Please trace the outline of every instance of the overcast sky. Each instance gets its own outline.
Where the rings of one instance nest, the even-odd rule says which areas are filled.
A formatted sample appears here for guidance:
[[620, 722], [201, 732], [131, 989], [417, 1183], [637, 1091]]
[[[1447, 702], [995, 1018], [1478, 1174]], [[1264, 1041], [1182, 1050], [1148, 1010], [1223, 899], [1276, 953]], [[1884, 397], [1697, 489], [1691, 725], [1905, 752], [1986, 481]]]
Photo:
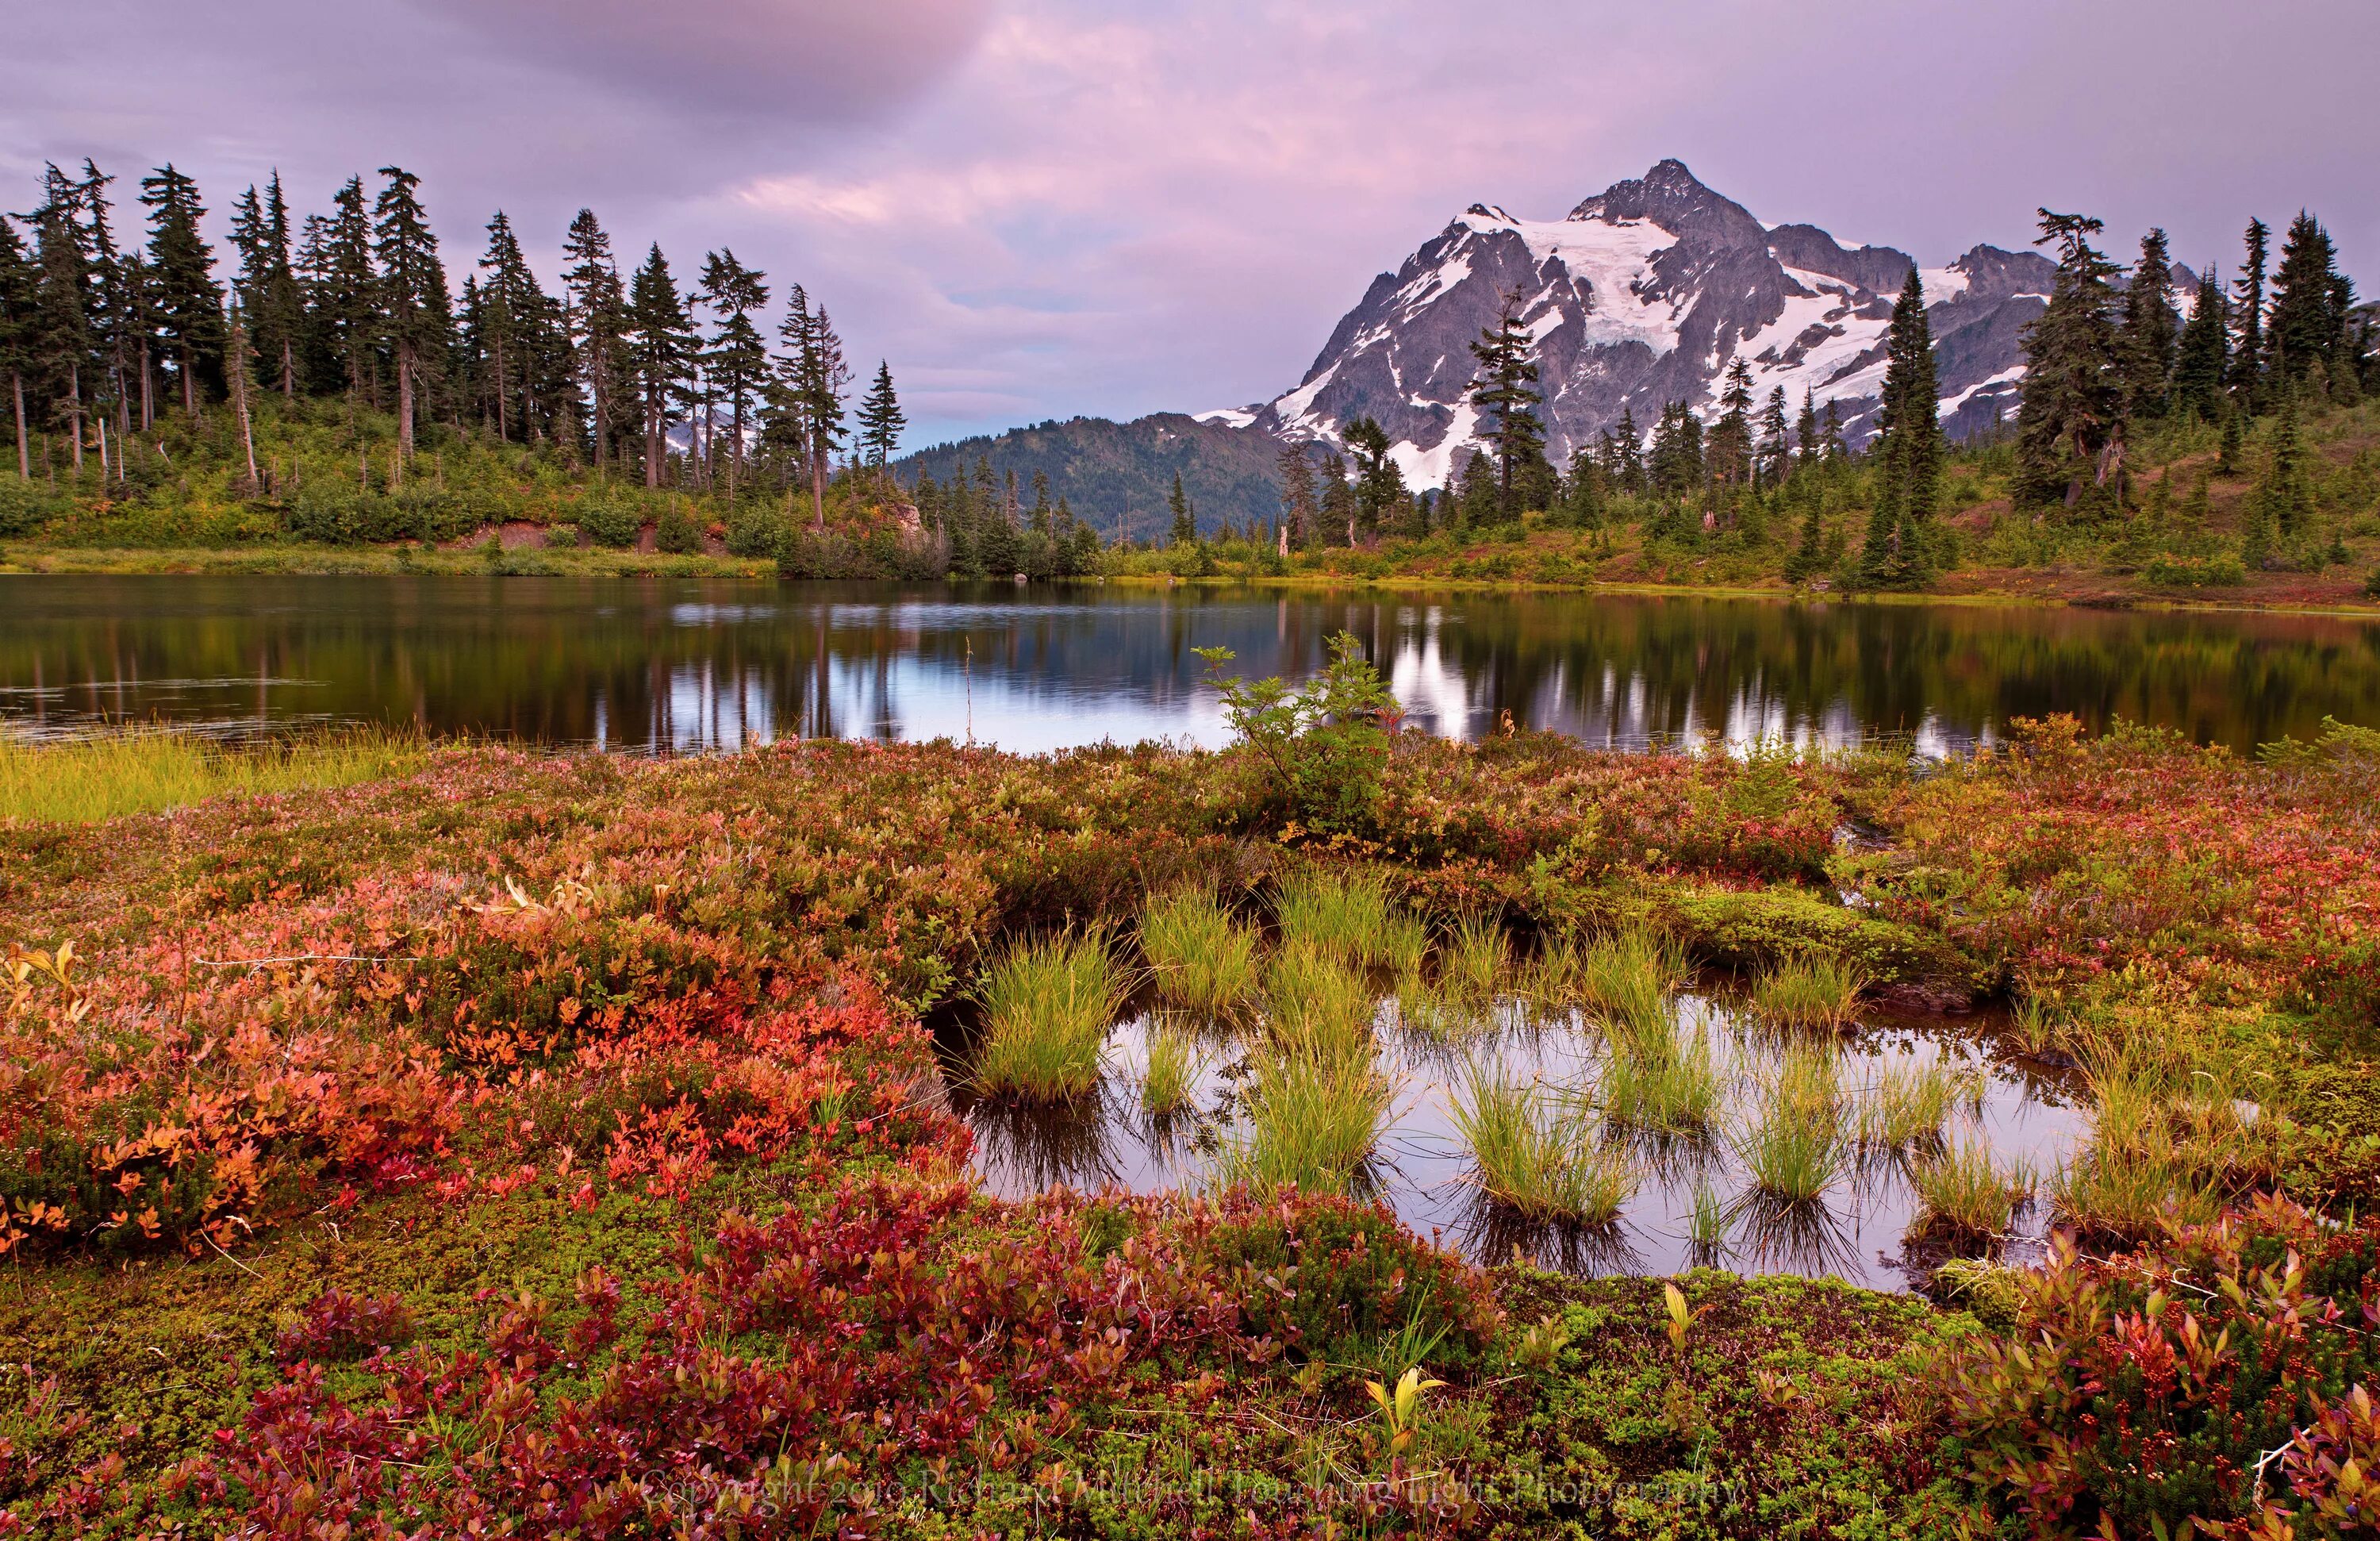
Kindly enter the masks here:
[[2380, 4], [2373, 0], [1593, 0], [1476, 7], [1434, 0], [12, 0], [0, 62], [0, 209], [30, 207], [42, 162], [93, 159], [128, 183], [167, 158], [198, 176], [220, 224], [237, 190], [278, 167], [299, 212], [322, 207], [345, 176], [395, 162], [419, 174], [457, 287], [495, 208], [510, 212], [547, 273], [570, 215], [593, 206], [628, 261], [657, 238], [683, 276], [722, 243], [781, 285], [797, 278], [831, 308], [862, 377], [888, 358], [912, 416], [911, 444], [1047, 418], [1244, 405], [1292, 386], [1365, 285], [1475, 200], [1543, 219], [1670, 154], [1768, 223], [1800, 220], [1943, 262], [1976, 242], [2026, 243], [2037, 204], [2103, 215], [2119, 257], [2152, 222], [2169, 228], [2179, 260], [2231, 261], [2250, 213], [2277, 224], [2309, 205], [2330, 224], [2349, 270], [2379, 287]]

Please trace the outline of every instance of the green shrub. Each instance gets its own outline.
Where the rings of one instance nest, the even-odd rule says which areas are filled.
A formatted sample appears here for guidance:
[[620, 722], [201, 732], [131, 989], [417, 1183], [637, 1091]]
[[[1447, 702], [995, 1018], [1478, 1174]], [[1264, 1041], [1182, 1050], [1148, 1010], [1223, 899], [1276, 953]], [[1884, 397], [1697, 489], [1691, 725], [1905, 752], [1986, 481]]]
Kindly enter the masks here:
[[2153, 586], [2192, 588], [2240, 587], [2246, 580], [2246, 571], [2238, 556], [2224, 555], [2201, 558], [2165, 556], [2151, 559], [2143, 569], [2144, 579]]
[[781, 515], [768, 508], [743, 503], [731, 510], [726, 522], [725, 546], [730, 556], [771, 559], [782, 557], [785, 547], [786, 526]]
[[1352, 634], [1341, 632], [1330, 639], [1330, 658], [1321, 673], [1299, 690], [1278, 677], [1253, 682], [1221, 673], [1234, 654], [1223, 647], [1194, 649], [1208, 667], [1210, 679], [1222, 697], [1227, 721], [1256, 768], [1269, 811], [1292, 817], [1322, 832], [1359, 830], [1369, 822], [1390, 753], [1390, 734], [1402, 711]]
[[581, 531], [596, 544], [615, 549], [625, 549], [636, 545], [643, 524], [642, 510], [633, 504], [614, 498], [598, 496], [589, 498], [578, 508], [577, 523]]
[[30, 534], [50, 519], [64, 512], [67, 504], [51, 497], [40, 484], [17, 479], [12, 466], [5, 473], [5, 479], [0, 479], [0, 538]]
[[656, 547], [660, 552], [675, 554], [692, 554], [702, 551], [702, 527], [674, 499], [660, 516], [656, 529]]

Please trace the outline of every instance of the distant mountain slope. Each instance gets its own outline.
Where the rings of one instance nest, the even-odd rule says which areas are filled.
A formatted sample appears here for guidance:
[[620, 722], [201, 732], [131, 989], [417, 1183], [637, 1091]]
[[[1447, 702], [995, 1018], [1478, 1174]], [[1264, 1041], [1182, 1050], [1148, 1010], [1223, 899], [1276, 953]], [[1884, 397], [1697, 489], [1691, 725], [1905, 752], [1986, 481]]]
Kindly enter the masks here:
[[1261, 430], [1174, 413], [1160, 413], [1125, 422], [1090, 417], [1048, 422], [926, 449], [900, 458], [893, 468], [906, 479], [923, 472], [944, 483], [987, 460], [997, 478], [1014, 471], [1024, 502], [1030, 503], [1035, 473], [1048, 477], [1052, 502], [1062, 495], [1075, 513], [1107, 538], [1162, 539], [1172, 523], [1167, 502], [1174, 476], [1179, 472], [1204, 530], [1280, 516], [1276, 460], [1282, 441]]
[[[1556, 222], [1533, 222], [1476, 203], [1390, 273], [1381, 273], [1336, 329], [1299, 386], [1236, 419], [1289, 438], [1339, 442], [1347, 424], [1368, 414], [1387, 429], [1410, 484], [1440, 487], [1475, 429], [1475, 412], [1463, 399], [1475, 367], [1468, 346], [1495, 319], [1502, 296], [1514, 293], [1537, 346], [1550, 452], [1557, 464], [1617, 421], [1624, 408], [1648, 431], [1668, 401], [1687, 400], [1709, 415], [1730, 361], [1745, 358], [1759, 398], [1780, 385], [1796, 410], [1804, 392], [1840, 403], [1855, 442], [1864, 437], [1883, 376], [1883, 331], [1913, 259], [1888, 247], [1844, 248], [1825, 231], [1803, 223], [1770, 226], [1697, 180], [1680, 161], [1663, 160], [1640, 179], [1621, 180]], [[2043, 309], [2054, 278], [2054, 264], [2039, 254], [1977, 246], [1946, 267], [1922, 271], [1936, 340], [1945, 431], [1963, 439], [2015, 407], [2024, 325]], [[2186, 311], [2192, 277], [2176, 269], [2177, 297]]]

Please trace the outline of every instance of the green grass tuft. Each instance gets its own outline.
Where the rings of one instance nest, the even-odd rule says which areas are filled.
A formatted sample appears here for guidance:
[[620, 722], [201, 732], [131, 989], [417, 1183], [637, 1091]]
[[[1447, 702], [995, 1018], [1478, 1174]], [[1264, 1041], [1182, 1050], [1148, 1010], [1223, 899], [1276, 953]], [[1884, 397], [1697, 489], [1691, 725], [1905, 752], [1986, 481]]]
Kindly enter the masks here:
[[1069, 933], [1017, 943], [994, 963], [975, 992], [985, 1018], [972, 1081], [980, 1093], [1046, 1104], [1087, 1096], [1098, 1086], [1103, 1070], [1105, 1039], [1129, 992], [1126, 977], [1105, 935]]
[[1187, 1009], [1219, 1016], [1239, 1006], [1256, 993], [1259, 977], [1257, 938], [1253, 928], [1238, 924], [1210, 892], [1185, 889], [1152, 902], [1144, 909], [1139, 925], [1140, 940], [1159, 990], [1168, 1001]]
[[1266, 970], [1267, 1025], [1273, 1044], [1284, 1052], [1314, 1060], [1370, 1059], [1376, 1000], [1367, 982], [1330, 955], [1305, 942], [1294, 942], [1275, 953]]
[[145, 728], [57, 743], [32, 745], [0, 737], [0, 820], [88, 823], [130, 813], [169, 810], [225, 794], [261, 795], [346, 786], [411, 772], [428, 761], [428, 745], [419, 735], [360, 726], [252, 746], [231, 746], [161, 729]]
[[1447, 933], [1440, 946], [1439, 979], [1441, 989], [1454, 1000], [1475, 1004], [1494, 1001], [1512, 970], [1512, 953], [1500, 921], [1491, 915], [1473, 913], [1462, 916]]
[[1395, 1087], [1366, 1058], [1319, 1059], [1275, 1050], [1258, 1054], [1244, 1100], [1245, 1137], [1224, 1153], [1220, 1171], [1224, 1179], [1269, 1192], [1292, 1184], [1305, 1192], [1344, 1192], [1373, 1151]]
[[1798, 957], [1781, 963], [1756, 979], [1751, 991], [1755, 1010], [1763, 1019], [1785, 1026], [1841, 1030], [1853, 1025], [1859, 997], [1867, 981], [1857, 966], [1831, 957]]
[[1402, 977], [1419, 973], [1427, 947], [1427, 931], [1421, 921], [1394, 900], [1383, 877], [1373, 872], [1337, 873], [1309, 870], [1286, 880], [1276, 899], [1275, 909], [1284, 945], [1305, 944], [1345, 964], [1387, 968]]
[[1959, 1244], [1986, 1243], [2006, 1232], [2016, 1202], [2031, 1188], [2030, 1177], [2019, 1167], [2002, 1168], [1982, 1142], [1961, 1141], [1910, 1165], [1910, 1180], [1922, 1207], [1910, 1232], [1912, 1239], [1937, 1238]]
[[1144, 1110], [1154, 1118], [1170, 1118], [1190, 1104], [1201, 1065], [1201, 1056], [1196, 1043], [1185, 1035], [1166, 1027], [1155, 1027], [1148, 1034], [1141, 1084], [1141, 1100]]
[[1475, 1063], [1450, 1110], [1456, 1127], [1471, 1148], [1480, 1185], [1492, 1199], [1528, 1219], [1602, 1224], [1615, 1218], [1641, 1180], [1623, 1152], [1597, 1145], [1585, 1120], [1551, 1111], [1538, 1090]]

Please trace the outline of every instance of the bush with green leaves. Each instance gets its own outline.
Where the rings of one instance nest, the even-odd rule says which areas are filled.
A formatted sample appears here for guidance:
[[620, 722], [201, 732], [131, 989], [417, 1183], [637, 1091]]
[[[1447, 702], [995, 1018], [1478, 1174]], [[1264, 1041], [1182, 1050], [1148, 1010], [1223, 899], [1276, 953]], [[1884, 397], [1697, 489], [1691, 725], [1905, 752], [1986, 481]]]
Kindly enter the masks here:
[[695, 517], [674, 499], [671, 504], [661, 515], [656, 526], [656, 547], [660, 552], [676, 554], [698, 553], [702, 548], [703, 529]]
[[595, 544], [616, 549], [625, 549], [636, 545], [643, 522], [643, 511], [631, 502], [598, 495], [589, 499], [578, 508], [577, 522], [583, 534]]
[[1257, 770], [1266, 811], [1324, 832], [1360, 831], [1370, 820], [1402, 711], [1353, 635], [1342, 632], [1329, 639], [1330, 657], [1322, 671], [1300, 688], [1274, 676], [1254, 682], [1223, 672], [1235, 655], [1227, 648], [1196, 649], [1222, 700], [1228, 723]]

